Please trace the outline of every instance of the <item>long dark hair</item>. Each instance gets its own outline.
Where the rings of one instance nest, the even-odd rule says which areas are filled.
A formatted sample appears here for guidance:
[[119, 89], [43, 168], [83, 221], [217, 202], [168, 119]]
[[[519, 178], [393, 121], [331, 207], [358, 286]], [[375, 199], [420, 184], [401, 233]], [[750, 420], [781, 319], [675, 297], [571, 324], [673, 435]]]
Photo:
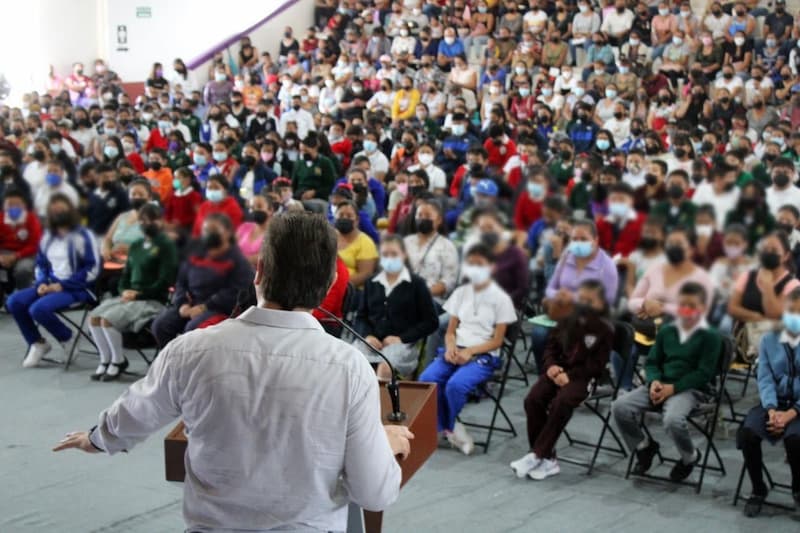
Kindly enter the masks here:
[[580, 339], [582, 336], [589, 317], [604, 319], [608, 318], [610, 314], [610, 307], [605, 297], [605, 288], [602, 282], [596, 279], [587, 279], [579, 284], [578, 290], [583, 289], [595, 292], [600, 298], [604, 306], [602, 310], [591, 309], [591, 313], [586, 313], [582, 307], [576, 305], [572, 313], [564, 319], [561, 325], [558, 339], [561, 346], [562, 352], [566, 354], [576, 346], [576, 339]]

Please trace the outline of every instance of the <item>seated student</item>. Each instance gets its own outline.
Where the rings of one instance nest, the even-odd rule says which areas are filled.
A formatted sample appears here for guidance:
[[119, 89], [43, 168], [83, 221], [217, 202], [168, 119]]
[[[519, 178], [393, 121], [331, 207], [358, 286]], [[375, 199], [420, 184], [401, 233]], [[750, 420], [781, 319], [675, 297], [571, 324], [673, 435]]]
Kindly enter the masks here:
[[687, 198], [686, 194], [690, 186], [690, 182], [687, 171], [681, 170], [676, 170], [669, 173], [666, 183], [666, 188], [667, 198], [653, 206], [649, 214], [665, 219], [665, 226], [668, 231], [674, 227], [680, 226], [687, 227], [694, 227], [697, 206]]
[[420, 169], [409, 174], [407, 193], [404, 199], [399, 202], [395, 209], [389, 222], [388, 229], [389, 233], [399, 233], [403, 236], [413, 232], [412, 227], [415, 214], [416, 202], [428, 192], [429, 188], [429, 179], [427, 174], [424, 170]]
[[[337, 257], [336, 264], [336, 274], [333, 283], [328, 291], [319, 308], [326, 310], [342, 320], [345, 312], [344, 305], [350, 279], [348, 270], [341, 257]], [[317, 309], [313, 309], [312, 314], [320, 323], [327, 333], [337, 338], [341, 337], [343, 328], [339, 323], [333, 320], [325, 313]]]
[[694, 229], [696, 236], [696, 242], [695, 251], [692, 259], [695, 263], [703, 268], [708, 270], [716, 260], [724, 254], [723, 245], [723, 238], [721, 233], [717, 231], [715, 210], [713, 206], [709, 204], [704, 204], [697, 207], [694, 223]]
[[378, 252], [373, 241], [357, 227], [358, 209], [352, 201], [343, 201], [336, 208], [334, 227], [337, 231], [339, 256], [344, 262], [350, 274], [350, 281], [355, 288], [359, 288], [375, 273], [378, 257]]
[[169, 296], [169, 289], [174, 282], [177, 269], [177, 254], [175, 246], [162, 230], [161, 208], [153, 204], [147, 204], [140, 208], [138, 215], [144, 238], [133, 243], [128, 250], [127, 259], [119, 283], [118, 291], [121, 296], [107, 299], [91, 312], [89, 329], [99, 353], [100, 361], [95, 373], [90, 376], [93, 381], [113, 381], [119, 379], [120, 374], [128, 367], [128, 362], [124, 355], [122, 334], [128, 332], [139, 332], [163, 311]]
[[555, 326], [548, 338], [544, 354], [542, 371], [524, 401], [528, 431], [529, 453], [510, 465], [519, 479], [527, 476], [537, 481], [559, 473], [560, 469], [553, 450], [574, 409], [587, 397], [591, 381], [600, 377], [602, 371], [608, 361], [614, 337], [614, 327], [609, 318], [609, 307], [605, 299], [603, 284], [593, 279], [582, 282], [578, 287], [576, 304], [570, 316]]
[[727, 313], [728, 304], [736, 281], [743, 274], [758, 266], [757, 262], [746, 253], [747, 247], [747, 229], [738, 224], [733, 224], [726, 228], [723, 237], [723, 247], [724, 255], [716, 260], [710, 269], [709, 274], [716, 287], [716, 306], [711, 315], [715, 321], [719, 324], [718, 328], [721, 332], [730, 333], [732, 329], [732, 319]]
[[5, 189], [3, 200], [2, 222], [0, 224], [0, 298], [16, 289], [22, 289], [30, 286], [34, 278], [35, 259], [42, 232], [41, 225], [37, 216], [28, 210], [24, 192], [12, 186]]
[[200, 186], [190, 168], [182, 167], [175, 170], [173, 184], [173, 191], [164, 202], [164, 220], [165, 230], [176, 237], [189, 235], [194, 225], [199, 208], [203, 201]]
[[[381, 272], [365, 283], [357, 318], [357, 327], [370, 345], [383, 352], [400, 375], [408, 376], [416, 369], [419, 350], [415, 345], [437, 329], [438, 321], [431, 295], [424, 279], [411, 273], [406, 265], [407, 257], [402, 238], [395, 235], [386, 236], [380, 246], [380, 258]], [[356, 345], [365, 355], [370, 362], [378, 364], [377, 373], [379, 378], [390, 380], [391, 371], [388, 365], [358, 340]]]
[[73, 186], [67, 182], [64, 164], [58, 159], [51, 159], [47, 161], [45, 178], [44, 183], [34, 190], [34, 208], [37, 215], [41, 218], [46, 218], [51, 197], [59, 193], [65, 195], [74, 206], [79, 205], [79, 195]]
[[166, 151], [159, 148], [154, 148], [148, 155], [148, 169], [141, 175], [149, 182], [154, 193], [162, 202], [169, 196], [173, 189], [173, 173], [168, 164], [168, 159]]
[[783, 440], [792, 476], [792, 492], [795, 502], [800, 506], [800, 422], [797, 418], [800, 407], [800, 377], [796, 376], [800, 363], [800, 289], [794, 289], [786, 298], [783, 320], [783, 331], [770, 331], [760, 341], [757, 374], [760, 403], [749, 411], [737, 434], [737, 446], [742, 452], [745, 467], [751, 482], [752, 492], [744, 508], [745, 517], [758, 516], [768, 492], [768, 488], [763, 479], [763, 464], [761, 444], [765, 438], [771, 445]]
[[272, 184], [272, 190], [280, 197], [280, 207], [277, 213], [282, 213], [288, 211], [304, 211], [305, 209], [303, 203], [293, 198], [292, 183], [288, 178], [282, 177], [277, 177]]
[[242, 151], [241, 165], [237, 167], [235, 172], [231, 181], [231, 194], [239, 200], [243, 207], [249, 201], [258, 194], [274, 180], [277, 176], [272, 168], [266, 163], [261, 160], [259, 153], [258, 146], [252, 142], [248, 142], [243, 146]]
[[135, 179], [128, 187], [128, 198], [127, 203], [128, 209], [117, 216], [100, 242], [100, 250], [103, 266], [97, 284], [98, 294], [102, 295], [107, 290], [115, 293], [119, 275], [125, 263], [129, 246], [134, 242], [143, 238], [138, 219], [138, 210], [151, 200], [152, 195], [149, 181], [142, 179]]
[[468, 456], [474, 450], [474, 442], [464, 426], [455, 421], [467, 399], [468, 394], [489, 378], [503, 363], [498, 355], [508, 327], [516, 322], [517, 318], [511, 299], [491, 278], [493, 257], [490, 249], [479, 243], [467, 251], [463, 272], [471, 282], [456, 289], [444, 305], [444, 309], [451, 316], [445, 340], [444, 353], [432, 361], [419, 377], [419, 381], [436, 383], [438, 399], [438, 430], [443, 433], [451, 444]]
[[226, 215], [235, 230], [241, 224], [244, 216], [241, 208], [235, 198], [228, 194], [229, 187], [226, 179], [220, 174], [209, 176], [206, 186], [206, 201], [199, 205], [192, 232], [192, 237], [199, 237], [202, 231], [205, 219], [211, 214], [217, 213]]
[[612, 405], [612, 415], [630, 451], [636, 454], [637, 463], [633, 471], [636, 475], [642, 475], [650, 469], [653, 459], [660, 449], [659, 442], [646, 438], [640, 426], [642, 413], [663, 410], [663, 423], [667, 433], [677, 447], [681, 458], [670, 471], [670, 478], [674, 481], [682, 481], [690, 475], [695, 465], [703, 457], [695, 447], [688, 429], [687, 416], [706, 399], [709, 385], [716, 373], [718, 360], [722, 345], [722, 339], [718, 332], [708, 326], [705, 317], [708, 307], [709, 296], [705, 287], [697, 282], [687, 282], [682, 285], [679, 291], [677, 317], [676, 321], [660, 328], [645, 365], [646, 383], [615, 400]]
[[377, 245], [380, 240], [379, 234], [367, 212], [354, 200], [354, 196], [351, 184], [345, 182], [336, 186], [331, 193], [327, 215], [329, 221], [333, 222], [338, 205], [343, 202], [352, 202], [359, 208], [358, 213], [358, 229], [370, 237]]
[[254, 275], [254, 271], [235, 243], [234, 228], [229, 218], [221, 213], [211, 213], [202, 224], [201, 246], [191, 252], [179, 269], [172, 305], [161, 312], [152, 323], [152, 332], [159, 346], [163, 348], [168, 342], [180, 334], [204, 326], [205, 322], [215, 319], [219, 315], [228, 317], [235, 307], [240, 292], [250, 288]]
[[490, 207], [474, 211], [474, 223], [480, 233], [480, 242], [489, 247], [494, 256], [494, 265], [493, 278], [497, 283], [512, 299], [516, 308], [520, 308], [529, 292], [529, 279], [528, 258], [520, 248], [513, 242], [510, 232], [506, 231], [500, 215], [496, 209]]
[[236, 240], [242, 252], [251, 264], [255, 268], [265, 233], [270, 220], [276, 211], [277, 201], [277, 196], [273, 193], [268, 192], [268, 188], [264, 188], [260, 193], [255, 195], [249, 200], [248, 221], [244, 222], [236, 231]]
[[623, 182], [613, 185], [610, 189], [608, 199], [608, 216], [597, 218], [597, 229], [600, 247], [604, 249], [609, 255], [614, 256], [628, 257], [638, 247], [645, 219], [645, 215], [636, 211], [633, 206], [634, 190], [629, 184]]
[[50, 198], [47, 208], [47, 228], [40, 242], [36, 262], [36, 277], [34, 286], [16, 291], [8, 298], [7, 306], [30, 348], [23, 362], [23, 368], [35, 367], [51, 349], [51, 345], [42, 337], [35, 323], [42, 326], [62, 345], [72, 338], [72, 331], [56, 317], [56, 312], [79, 302], [87, 302], [95, 299], [92, 290], [100, 267], [98, 247], [93, 235], [89, 230], [79, 224], [79, 215], [72, 201], [65, 194], [57, 193]]
[[524, 191], [519, 191], [513, 212], [514, 229], [518, 232], [516, 239], [519, 243], [524, 240], [526, 234], [530, 229], [542, 216], [543, 204], [551, 187], [551, 178], [546, 166], [535, 166], [526, 171], [527, 178]]
[[106, 234], [112, 224], [120, 214], [128, 210], [129, 206], [128, 191], [122, 186], [117, 178], [115, 168], [105, 164], [101, 164], [96, 167], [97, 187], [89, 193], [87, 214], [88, 226], [98, 237]]

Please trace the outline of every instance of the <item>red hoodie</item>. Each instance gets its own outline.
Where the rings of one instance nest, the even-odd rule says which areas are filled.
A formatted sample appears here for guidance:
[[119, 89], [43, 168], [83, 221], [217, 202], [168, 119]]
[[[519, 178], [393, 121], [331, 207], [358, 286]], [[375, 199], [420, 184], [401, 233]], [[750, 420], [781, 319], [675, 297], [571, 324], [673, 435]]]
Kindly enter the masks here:
[[23, 258], [34, 257], [38, 250], [39, 243], [42, 233], [42, 229], [39, 220], [35, 215], [28, 210], [25, 220], [18, 224], [8, 223], [5, 213], [2, 216], [2, 221], [0, 224], [0, 250], [15, 252], [17, 259]]
[[203, 222], [208, 215], [214, 213], [222, 213], [228, 216], [233, 224], [234, 230], [238, 228], [243, 219], [243, 213], [237, 201], [232, 196], [228, 196], [220, 202], [216, 203], [208, 200], [204, 201], [200, 206], [193, 226], [192, 236], [197, 237], [201, 235]]

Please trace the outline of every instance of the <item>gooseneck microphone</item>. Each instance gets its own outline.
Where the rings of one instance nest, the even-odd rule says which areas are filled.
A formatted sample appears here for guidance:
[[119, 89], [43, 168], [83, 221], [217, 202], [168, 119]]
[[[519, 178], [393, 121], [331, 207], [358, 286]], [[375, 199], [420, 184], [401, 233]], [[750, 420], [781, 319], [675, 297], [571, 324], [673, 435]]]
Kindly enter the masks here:
[[391, 402], [392, 412], [387, 415], [387, 420], [394, 422], [401, 422], [407, 418], [407, 414], [400, 410], [400, 398], [397, 371], [385, 355], [369, 343], [347, 323], [329, 311], [321, 307], [316, 308], [341, 326], [369, 348], [372, 352], [379, 356], [388, 366], [391, 372], [391, 377], [390, 381], [386, 386], [389, 396]]

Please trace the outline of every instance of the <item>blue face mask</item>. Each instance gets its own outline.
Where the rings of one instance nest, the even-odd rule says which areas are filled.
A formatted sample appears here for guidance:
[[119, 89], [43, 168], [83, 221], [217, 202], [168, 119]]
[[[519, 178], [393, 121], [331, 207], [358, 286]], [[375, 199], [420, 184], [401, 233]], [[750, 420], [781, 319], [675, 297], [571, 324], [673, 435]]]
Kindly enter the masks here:
[[628, 216], [629, 208], [628, 204], [623, 202], [614, 202], [609, 204], [609, 214], [619, 219], [624, 219]]
[[597, 139], [596, 142], [596, 146], [599, 150], [604, 151], [609, 149], [610, 147], [610, 141], [606, 139]]
[[206, 198], [210, 201], [214, 203], [220, 203], [224, 198], [224, 191], [217, 189], [212, 190], [206, 190]]
[[395, 274], [401, 272], [404, 266], [403, 258], [397, 257], [390, 257], [382, 256], [380, 260], [380, 264], [382, 269], [388, 273]]
[[375, 141], [369, 140], [365, 140], [363, 144], [364, 150], [367, 152], [374, 152], [377, 148], [377, 144]]
[[533, 182], [529, 182], [527, 185], [527, 190], [530, 196], [535, 199], [540, 199], [544, 196], [545, 192], [545, 188], [542, 184]]
[[60, 175], [52, 173], [47, 173], [45, 178], [48, 185], [52, 187], [55, 187], [61, 184], [62, 178]]
[[107, 157], [111, 159], [116, 158], [119, 154], [119, 152], [117, 148], [113, 146], [108, 145], [104, 147], [104, 153]]
[[223, 151], [214, 151], [212, 154], [215, 161], [220, 162], [224, 162], [228, 157], [227, 153]]
[[6, 211], [6, 215], [10, 220], [15, 221], [20, 221], [24, 213], [24, 209], [20, 207], [16, 206], [11, 206]]
[[592, 243], [588, 241], [573, 241], [569, 243], [568, 249], [575, 257], [580, 258], [586, 258], [590, 256], [592, 252]]
[[796, 335], [800, 333], [800, 314], [792, 313], [785, 311], [782, 316], [782, 319], [785, 329], [789, 332]]
[[196, 153], [195, 153], [193, 157], [195, 164], [200, 167], [204, 166], [208, 163], [207, 158], [203, 155]]

